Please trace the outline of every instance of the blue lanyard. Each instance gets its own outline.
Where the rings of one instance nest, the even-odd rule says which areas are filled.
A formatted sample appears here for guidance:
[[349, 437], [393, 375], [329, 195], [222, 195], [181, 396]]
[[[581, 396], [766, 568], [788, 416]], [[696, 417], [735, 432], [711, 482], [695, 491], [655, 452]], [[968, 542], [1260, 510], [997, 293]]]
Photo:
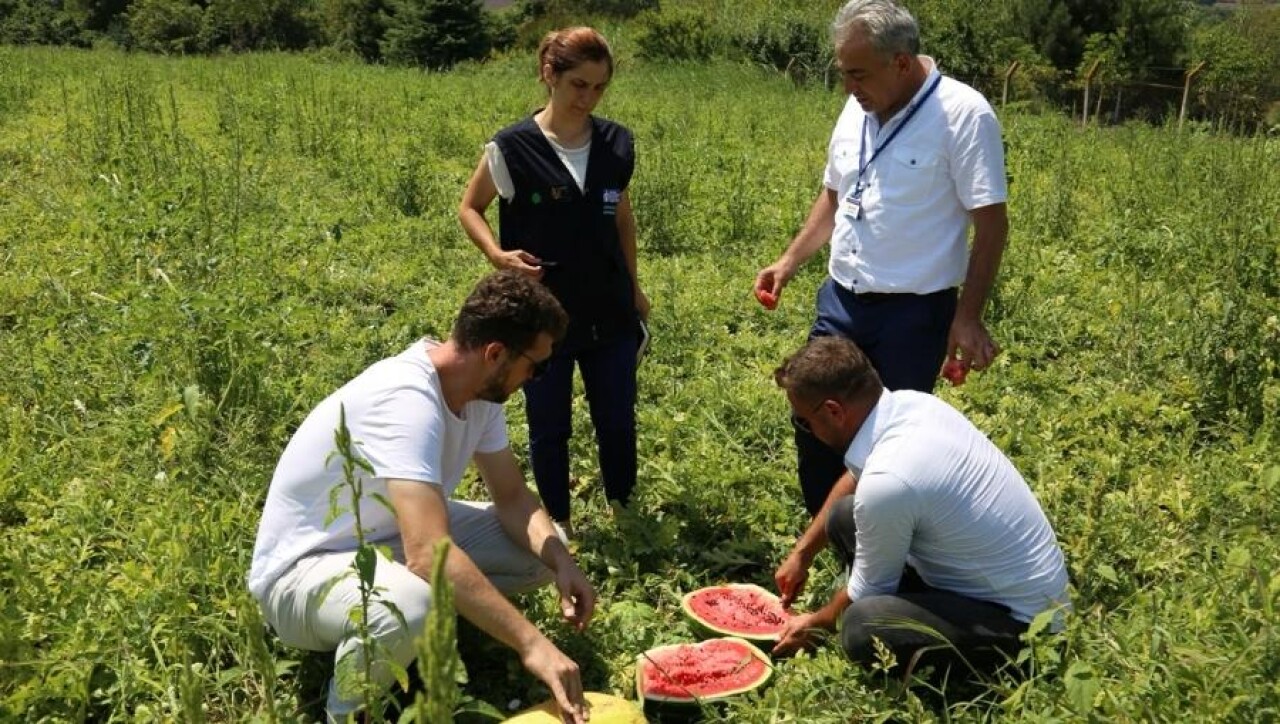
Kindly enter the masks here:
[[917, 102], [909, 107], [903, 119], [882, 144], [873, 150], [871, 157], [863, 161], [868, 133], [866, 117], [863, 118], [859, 154], [859, 170], [855, 183], [854, 192], [851, 198], [856, 201], [860, 199], [863, 188], [862, 178], [871, 164], [908, 124], [920, 108], [936, 89], [942, 79], [940, 73], [930, 85]]

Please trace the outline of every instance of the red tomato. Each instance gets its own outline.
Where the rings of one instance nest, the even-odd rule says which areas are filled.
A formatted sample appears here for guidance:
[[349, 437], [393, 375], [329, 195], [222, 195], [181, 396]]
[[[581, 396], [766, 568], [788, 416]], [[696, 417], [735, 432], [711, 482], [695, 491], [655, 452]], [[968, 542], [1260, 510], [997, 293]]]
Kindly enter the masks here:
[[961, 386], [965, 381], [969, 369], [958, 360], [954, 359], [948, 359], [944, 364], [941, 371], [941, 376], [948, 380], [952, 386]]
[[775, 310], [778, 304], [778, 296], [767, 290], [758, 288], [755, 291], [755, 295], [760, 304], [768, 310]]

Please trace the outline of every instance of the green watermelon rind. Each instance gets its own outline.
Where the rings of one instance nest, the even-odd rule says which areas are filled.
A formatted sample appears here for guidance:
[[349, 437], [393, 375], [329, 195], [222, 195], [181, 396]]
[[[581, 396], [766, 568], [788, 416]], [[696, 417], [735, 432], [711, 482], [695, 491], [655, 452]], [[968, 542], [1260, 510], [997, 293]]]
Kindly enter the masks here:
[[681, 606], [686, 618], [690, 621], [694, 628], [703, 638], [724, 637], [735, 637], [759, 644], [774, 644], [780, 639], [780, 632], [771, 634], [739, 631], [718, 627], [701, 618], [693, 611], [690, 602], [695, 596], [707, 590], [727, 588], [750, 590], [779, 603], [781, 609], [780, 599], [766, 589], [754, 584], [726, 584], [701, 588], [684, 595], [681, 600]]
[[[705, 640], [701, 642], [672, 644], [653, 648], [636, 657], [636, 693], [642, 702], [665, 706], [697, 707], [722, 701], [734, 696], [763, 688], [770, 681], [773, 671], [772, 663], [769, 657], [750, 641], [737, 637], [730, 636]], [[644, 678], [644, 664], [653, 656], [661, 652], [683, 646], [699, 646], [712, 641], [725, 641], [742, 645], [747, 653], [755, 657], [764, 665], [762, 676], [752, 684], [706, 696], [698, 697], [691, 694], [686, 698], [679, 698], [649, 693], [645, 691]]]

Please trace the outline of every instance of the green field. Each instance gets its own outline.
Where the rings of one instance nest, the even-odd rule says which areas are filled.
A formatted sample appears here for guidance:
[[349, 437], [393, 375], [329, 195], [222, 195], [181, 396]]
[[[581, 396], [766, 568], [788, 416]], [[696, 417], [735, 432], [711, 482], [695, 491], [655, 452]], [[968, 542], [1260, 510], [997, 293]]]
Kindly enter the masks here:
[[[269, 474], [291, 431], [320, 399], [366, 365], [426, 334], [444, 335], [464, 294], [487, 267], [457, 226], [453, 212], [484, 140], [541, 99], [524, 57], [434, 75], [280, 55], [178, 60], [111, 53], [0, 48], [0, 721], [222, 721], [314, 719], [324, 667], [266, 636], [243, 582]], [[1029, 682], [996, 681], [974, 700], [902, 690], [846, 663], [835, 644], [778, 665], [772, 687], [719, 713], [725, 721], [1277, 721], [1280, 706], [1280, 140], [1136, 126], [1081, 130], [1061, 118], [1008, 110], [1003, 113], [1011, 178], [1011, 244], [987, 319], [1005, 354], [962, 388], [940, 390], [1014, 459], [1040, 498], [1066, 552], [1076, 610], [1064, 634], [1042, 638]], [[785, 401], [769, 372], [805, 338], [825, 264], [814, 259], [770, 314], [751, 299], [752, 279], [797, 229], [818, 187], [826, 142], [842, 97], [737, 65], [658, 67], [628, 62], [598, 111], [634, 128], [640, 157], [632, 192], [640, 228], [640, 277], [653, 302], [653, 350], [641, 370], [640, 484], [633, 518], [617, 524], [606, 514], [582, 398], [573, 450], [580, 561], [602, 596], [596, 621], [584, 636], [562, 625], [550, 594], [524, 598], [526, 609], [582, 666], [588, 688], [628, 694], [637, 652], [692, 636], [678, 612], [681, 592], [727, 580], [765, 583], [804, 523]], [[465, 695], [498, 708], [546, 696], [511, 653], [464, 629]], [[824, 556], [803, 604], [821, 600], [837, 566]], [[526, 447], [520, 400], [508, 408], [517, 453]]]

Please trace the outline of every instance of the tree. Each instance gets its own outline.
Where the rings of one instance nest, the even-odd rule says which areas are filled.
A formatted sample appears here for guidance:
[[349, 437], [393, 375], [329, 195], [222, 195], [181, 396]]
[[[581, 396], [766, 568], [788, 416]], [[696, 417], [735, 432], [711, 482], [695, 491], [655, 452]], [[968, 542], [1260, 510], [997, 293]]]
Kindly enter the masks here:
[[1090, 37], [1115, 34], [1123, 40], [1131, 67], [1173, 64], [1182, 46], [1192, 4], [1187, 0], [1014, 0], [1011, 9], [1015, 27], [1021, 30], [1023, 38], [1061, 70], [1078, 68], [1084, 59]]
[[199, 36], [202, 25], [202, 8], [182, 0], [136, 0], [127, 13], [128, 27], [135, 48], [151, 52], [184, 54], [199, 51]]
[[315, 34], [309, 26], [307, 14], [309, 7], [307, 0], [212, 0], [205, 9], [202, 43], [209, 49], [228, 47], [235, 51], [262, 49], [284, 49], [291, 50], [305, 48]]
[[343, 53], [354, 53], [367, 60], [374, 61], [381, 58], [380, 42], [385, 32], [385, 22], [390, 9], [384, 0], [322, 0], [319, 11], [326, 43]]
[[1189, 60], [1193, 62], [1206, 61], [1206, 68], [1197, 85], [1200, 101], [1206, 105], [1214, 116], [1235, 123], [1245, 124], [1261, 120], [1270, 104], [1280, 100], [1280, 84], [1275, 69], [1280, 66], [1280, 5], [1255, 2], [1245, 2], [1241, 8], [1221, 21], [1206, 21], [1195, 29], [1190, 43]]
[[391, 12], [385, 17], [386, 32], [380, 43], [383, 58], [392, 63], [432, 69], [445, 69], [463, 60], [482, 58], [489, 53], [490, 45], [480, 0], [390, 0]]

